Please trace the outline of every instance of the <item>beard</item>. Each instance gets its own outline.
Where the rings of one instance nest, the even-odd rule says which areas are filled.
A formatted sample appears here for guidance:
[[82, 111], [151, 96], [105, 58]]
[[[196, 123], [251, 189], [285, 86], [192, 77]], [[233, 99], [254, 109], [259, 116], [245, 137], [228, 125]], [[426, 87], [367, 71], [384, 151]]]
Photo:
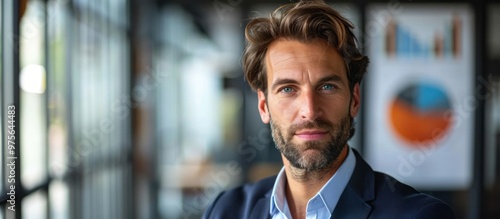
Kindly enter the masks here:
[[[326, 120], [318, 119], [312, 122], [307, 122], [291, 125], [287, 130], [283, 130], [279, 125], [270, 120], [270, 123], [272, 136], [277, 148], [290, 163], [293, 167], [305, 170], [307, 172], [321, 171], [331, 166], [337, 159], [350, 137], [350, 131], [353, 121], [353, 119], [349, 114], [342, 118], [339, 124], [334, 124]], [[307, 141], [301, 144], [293, 142], [294, 133], [302, 129], [311, 129], [316, 128], [327, 130], [328, 140], [321, 140]], [[317, 152], [312, 154], [303, 152], [314, 149]]]

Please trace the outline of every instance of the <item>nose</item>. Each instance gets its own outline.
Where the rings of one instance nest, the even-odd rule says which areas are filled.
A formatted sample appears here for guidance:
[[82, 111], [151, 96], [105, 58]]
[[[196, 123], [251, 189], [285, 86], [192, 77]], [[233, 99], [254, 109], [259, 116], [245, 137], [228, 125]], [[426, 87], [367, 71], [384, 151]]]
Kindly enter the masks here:
[[323, 114], [318, 103], [318, 98], [314, 91], [310, 90], [307, 91], [303, 91], [299, 103], [298, 103], [300, 107], [300, 113], [299, 111], [302, 120], [305, 120], [314, 121]]

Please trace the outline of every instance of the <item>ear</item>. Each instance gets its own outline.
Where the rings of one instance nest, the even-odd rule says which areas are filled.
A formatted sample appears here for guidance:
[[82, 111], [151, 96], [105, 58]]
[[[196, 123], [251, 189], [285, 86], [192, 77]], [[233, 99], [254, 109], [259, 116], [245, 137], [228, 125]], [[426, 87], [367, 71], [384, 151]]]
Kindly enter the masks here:
[[266, 101], [266, 97], [265, 93], [261, 90], [257, 90], [258, 98], [258, 108], [261, 119], [265, 124], [268, 124], [270, 120], [270, 116], [267, 105]]
[[360, 96], [360, 88], [359, 83], [356, 83], [353, 89], [351, 102], [350, 107], [350, 111], [352, 119], [353, 118], [357, 115], [360, 108], [361, 101]]

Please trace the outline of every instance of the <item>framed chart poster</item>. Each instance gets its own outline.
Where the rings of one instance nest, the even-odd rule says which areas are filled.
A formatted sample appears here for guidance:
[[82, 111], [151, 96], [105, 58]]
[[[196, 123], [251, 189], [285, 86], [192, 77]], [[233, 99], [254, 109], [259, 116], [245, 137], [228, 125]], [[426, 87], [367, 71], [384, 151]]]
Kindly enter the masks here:
[[367, 8], [365, 43], [370, 61], [363, 100], [365, 104], [366, 126], [365, 156], [374, 169], [388, 173], [401, 181], [421, 189], [436, 190], [441, 189], [466, 188], [472, 181], [474, 117], [477, 104], [474, 95], [474, 41], [473, 10], [465, 5], [415, 5], [401, 4], [395, 9], [386, 5], [373, 5]]

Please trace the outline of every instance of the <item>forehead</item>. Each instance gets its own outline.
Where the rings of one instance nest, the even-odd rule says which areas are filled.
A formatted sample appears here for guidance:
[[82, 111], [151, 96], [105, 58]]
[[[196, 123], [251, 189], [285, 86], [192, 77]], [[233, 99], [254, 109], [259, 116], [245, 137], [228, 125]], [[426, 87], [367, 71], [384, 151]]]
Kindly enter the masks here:
[[272, 43], [267, 50], [265, 62], [268, 75], [268, 81], [272, 82], [273, 78], [282, 77], [303, 77], [306, 75], [311, 79], [322, 76], [335, 74], [347, 80], [346, 69], [344, 60], [335, 49], [329, 46], [320, 40], [304, 43], [294, 40], [287, 40], [281, 39]]

